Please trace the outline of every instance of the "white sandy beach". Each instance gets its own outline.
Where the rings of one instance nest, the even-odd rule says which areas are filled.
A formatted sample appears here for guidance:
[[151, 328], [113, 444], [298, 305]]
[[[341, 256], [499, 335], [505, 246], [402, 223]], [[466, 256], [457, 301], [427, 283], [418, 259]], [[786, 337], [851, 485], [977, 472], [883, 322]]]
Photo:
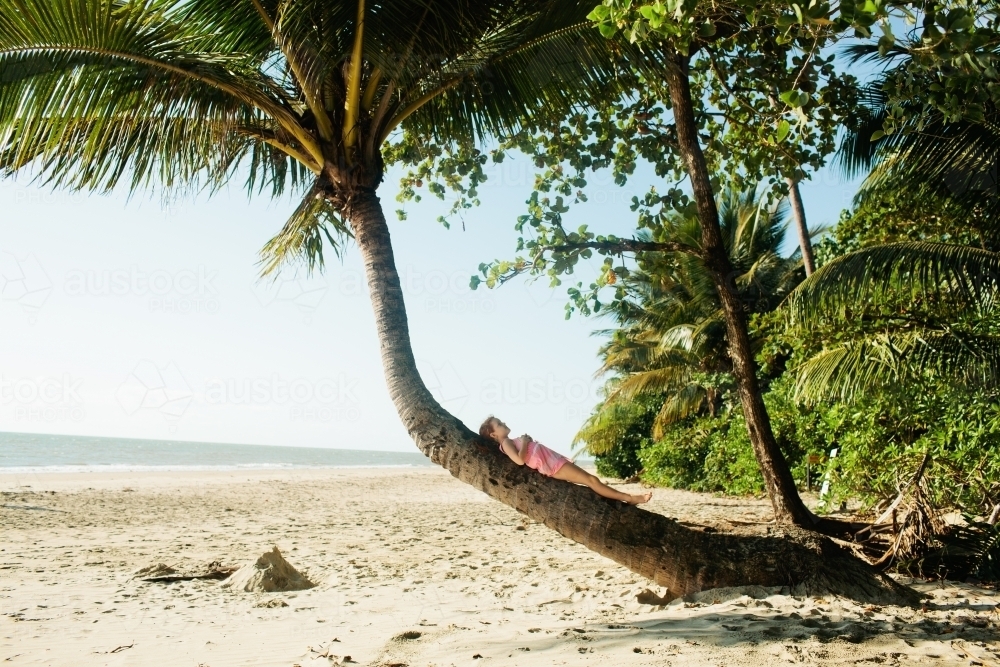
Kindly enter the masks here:
[[[714, 591], [663, 607], [638, 603], [635, 596], [652, 584], [491, 499], [435, 468], [0, 475], [0, 610], [0, 658], [10, 665], [284, 665], [356, 664], [385, 666], [548, 665], [979, 665], [1000, 667], [1000, 595], [964, 584], [916, 584], [933, 596], [926, 609], [867, 607], [843, 599], [795, 598], [776, 590]], [[299, 592], [262, 594], [232, 591], [211, 580], [148, 584], [132, 576], [138, 569], [163, 562], [181, 572], [200, 570], [213, 561], [236, 566], [253, 560], [276, 545], [289, 562], [318, 585]], [[693, 522], [769, 519], [767, 501], [723, 499], [680, 491], [656, 490], [650, 509]]]

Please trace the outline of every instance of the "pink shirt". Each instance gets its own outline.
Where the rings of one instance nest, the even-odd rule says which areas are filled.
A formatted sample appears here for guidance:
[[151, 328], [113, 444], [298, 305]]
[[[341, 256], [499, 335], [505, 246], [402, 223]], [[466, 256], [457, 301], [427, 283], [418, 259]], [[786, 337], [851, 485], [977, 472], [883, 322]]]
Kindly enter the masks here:
[[533, 440], [526, 442], [520, 437], [512, 440], [520, 456], [528, 466], [547, 476], [552, 476], [567, 463], [570, 463], [569, 459]]

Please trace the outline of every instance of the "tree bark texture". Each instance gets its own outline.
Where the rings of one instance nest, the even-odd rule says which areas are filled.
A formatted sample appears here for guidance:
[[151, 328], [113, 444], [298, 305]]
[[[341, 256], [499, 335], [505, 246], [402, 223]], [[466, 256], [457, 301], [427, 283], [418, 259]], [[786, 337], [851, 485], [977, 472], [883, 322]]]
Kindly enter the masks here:
[[495, 444], [484, 441], [441, 407], [426, 388], [418, 374], [411, 351], [402, 290], [394, 262], [389, 232], [378, 198], [371, 189], [352, 195], [347, 214], [362, 254], [381, 347], [382, 360], [391, 398], [406, 428], [420, 451], [455, 477], [567, 537], [668, 589], [668, 596], [675, 597], [711, 588], [749, 585], [788, 586], [798, 594], [836, 593], [875, 603], [913, 603], [916, 594], [881, 575], [826, 537], [792, 527], [782, 527], [767, 535], [731, 535], [687, 527], [668, 517], [599, 496], [587, 488], [544, 476], [527, 467], [514, 464]]
[[704, 155], [699, 140], [695, 121], [688, 74], [688, 57], [673, 52], [666, 74], [680, 149], [692, 186], [700, 222], [703, 260], [715, 284], [721, 302], [726, 324], [728, 349], [749, 435], [777, 520], [811, 528], [817, 519], [802, 502], [786, 461], [775, 439], [756, 374], [756, 367], [748, 329], [748, 318], [735, 283], [736, 274], [724, 246], [716, 201]]
[[799, 236], [800, 248], [806, 275], [808, 278], [815, 270], [815, 264], [810, 234], [808, 229], [804, 207], [798, 181], [791, 177], [786, 177], [786, 182], [789, 188], [789, 201], [794, 222]]

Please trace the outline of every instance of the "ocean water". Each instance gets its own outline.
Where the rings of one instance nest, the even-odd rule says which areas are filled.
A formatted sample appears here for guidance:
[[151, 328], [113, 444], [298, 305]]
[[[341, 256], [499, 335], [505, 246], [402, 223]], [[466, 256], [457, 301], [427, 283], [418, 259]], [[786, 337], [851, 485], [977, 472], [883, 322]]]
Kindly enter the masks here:
[[192, 470], [214, 470], [325, 467], [405, 467], [434, 465], [418, 451], [407, 452], [369, 451], [345, 449], [267, 446], [54, 435], [0, 432], [0, 473]]

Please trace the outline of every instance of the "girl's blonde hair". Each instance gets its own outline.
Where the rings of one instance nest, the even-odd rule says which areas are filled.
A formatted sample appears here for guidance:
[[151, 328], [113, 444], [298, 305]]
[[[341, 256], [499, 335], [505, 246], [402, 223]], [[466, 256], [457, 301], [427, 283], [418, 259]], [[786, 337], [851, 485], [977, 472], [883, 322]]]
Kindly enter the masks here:
[[479, 435], [486, 439], [492, 439], [492, 433], [494, 429], [493, 422], [496, 418], [494, 415], [490, 415], [482, 424], [479, 429]]

